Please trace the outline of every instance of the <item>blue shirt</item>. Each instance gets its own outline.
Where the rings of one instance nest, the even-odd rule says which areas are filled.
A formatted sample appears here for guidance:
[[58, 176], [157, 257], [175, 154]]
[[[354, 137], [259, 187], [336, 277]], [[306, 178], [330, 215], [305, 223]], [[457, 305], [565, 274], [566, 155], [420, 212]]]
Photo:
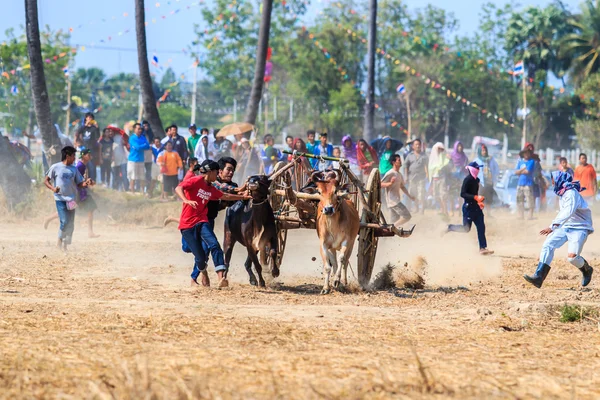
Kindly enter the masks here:
[[518, 186], [533, 186], [534, 175], [535, 165], [535, 161], [532, 159], [526, 161], [522, 159], [518, 161], [516, 169], [521, 170], [524, 166], [528, 173], [526, 174], [519, 175]]
[[128, 161], [135, 162], [139, 162], [144, 163], [144, 151], [150, 149], [149, 143], [147, 139], [143, 134], [138, 137], [138, 136], [134, 134], [129, 137], [130, 151]]
[[[332, 157], [333, 153], [333, 146], [328, 143], [326, 147], [327, 148], [323, 148], [321, 144], [314, 147], [314, 155], [318, 156], [320, 155]], [[327, 160], [323, 160], [315, 159], [316, 162], [313, 168], [323, 171], [332, 166], [332, 161]]]
[[66, 166], [63, 162], [60, 162], [52, 165], [49, 169], [46, 174], [53, 182], [53, 187], [59, 187], [59, 192], [54, 194], [54, 199], [57, 201], [72, 201], [76, 199], [77, 191], [77, 186], [83, 182], [83, 177], [75, 165]]

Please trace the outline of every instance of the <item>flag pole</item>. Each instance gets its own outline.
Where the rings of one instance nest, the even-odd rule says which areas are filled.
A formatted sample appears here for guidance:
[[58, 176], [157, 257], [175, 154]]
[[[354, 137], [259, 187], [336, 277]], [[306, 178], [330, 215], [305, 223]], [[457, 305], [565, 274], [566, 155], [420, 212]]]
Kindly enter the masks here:
[[523, 108], [523, 120], [522, 137], [522, 141], [521, 148], [523, 149], [527, 140], [527, 120], [526, 122], [527, 114], [527, 109], [526, 86], [526, 76], [524, 67], [524, 63], [523, 62], [522, 81], [522, 86]]
[[408, 130], [407, 137], [409, 141], [411, 138], [412, 132], [411, 125], [411, 115], [410, 104], [409, 91], [410, 90], [406, 89], [405, 97], [407, 110], [407, 114]]

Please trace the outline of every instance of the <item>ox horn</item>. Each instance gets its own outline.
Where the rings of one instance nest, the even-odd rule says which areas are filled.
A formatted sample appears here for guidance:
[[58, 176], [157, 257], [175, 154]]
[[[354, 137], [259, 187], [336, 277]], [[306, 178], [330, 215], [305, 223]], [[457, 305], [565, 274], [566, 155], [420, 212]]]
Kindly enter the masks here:
[[315, 171], [311, 173], [310, 180], [314, 183], [321, 181], [323, 181], [323, 172], [321, 171]]

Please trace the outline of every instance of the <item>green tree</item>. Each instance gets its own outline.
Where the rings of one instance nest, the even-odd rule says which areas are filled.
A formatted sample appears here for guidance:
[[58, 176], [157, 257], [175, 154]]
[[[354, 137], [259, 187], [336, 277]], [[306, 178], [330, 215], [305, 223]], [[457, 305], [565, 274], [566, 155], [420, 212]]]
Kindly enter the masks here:
[[564, 59], [570, 60], [572, 76], [575, 83], [580, 84], [589, 77], [600, 69], [600, 0], [587, 0], [581, 6], [581, 14], [576, 15], [568, 19], [568, 25], [573, 31], [562, 38], [560, 45], [559, 55]]

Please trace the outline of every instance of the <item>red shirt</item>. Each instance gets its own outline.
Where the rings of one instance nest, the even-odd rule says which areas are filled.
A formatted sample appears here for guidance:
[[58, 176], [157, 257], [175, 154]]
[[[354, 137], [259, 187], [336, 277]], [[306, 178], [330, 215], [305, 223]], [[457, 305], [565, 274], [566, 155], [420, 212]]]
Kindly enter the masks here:
[[193, 170], [188, 170], [183, 179], [183, 181], [184, 181], [195, 176], [196, 176], [196, 175]]
[[199, 223], [208, 222], [207, 213], [208, 200], [219, 200], [224, 194], [206, 182], [204, 176], [200, 175], [183, 180], [179, 185], [183, 190], [186, 199], [198, 202], [197, 203], [196, 209], [186, 204], [183, 205], [178, 229], [183, 230], [192, 228]]

